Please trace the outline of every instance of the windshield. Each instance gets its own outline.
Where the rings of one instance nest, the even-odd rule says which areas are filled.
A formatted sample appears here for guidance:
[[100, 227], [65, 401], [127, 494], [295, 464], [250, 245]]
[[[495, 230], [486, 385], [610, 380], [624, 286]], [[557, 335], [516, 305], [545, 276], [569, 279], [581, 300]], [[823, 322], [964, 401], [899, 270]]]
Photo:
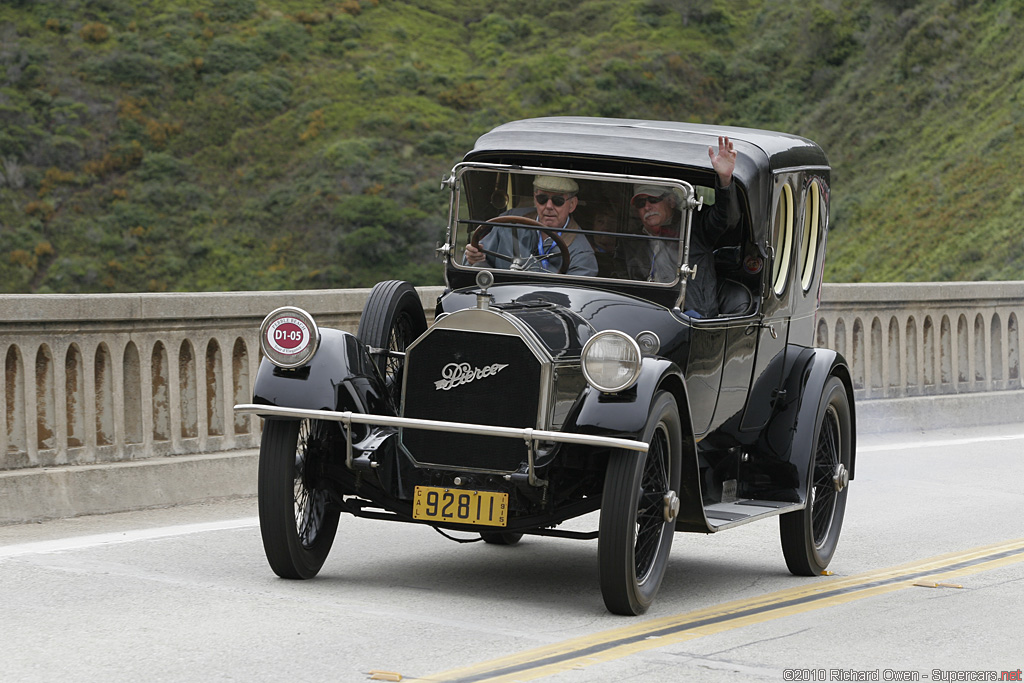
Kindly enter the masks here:
[[462, 164], [455, 168], [449, 241], [454, 266], [462, 268], [488, 268], [531, 273], [647, 282], [663, 286], [674, 286], [687, 259], [687, 239], [693, 207], [712, 198], [713, 190], [695, 187], [677, 180], [483, 164]]

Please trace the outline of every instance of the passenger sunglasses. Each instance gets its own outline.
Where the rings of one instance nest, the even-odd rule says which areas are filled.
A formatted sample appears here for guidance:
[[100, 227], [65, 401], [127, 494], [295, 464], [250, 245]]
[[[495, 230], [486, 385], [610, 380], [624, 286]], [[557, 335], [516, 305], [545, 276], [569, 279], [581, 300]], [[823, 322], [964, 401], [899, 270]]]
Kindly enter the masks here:
[[547, 204], [549, 200], [553, 203], [555, 207], [561, 207], [572, 197], [568, 197], [560, 195], [536, 194], [534, 196], [538, 205], [542, 206]]
[[646, 196], [640, 196], [633, 198], [632, 203], [635, 208], [640, 209], [644, 208], [648, 204], [658, 203], [665, 199], [666, 195], [661, 195], [656, 197]]

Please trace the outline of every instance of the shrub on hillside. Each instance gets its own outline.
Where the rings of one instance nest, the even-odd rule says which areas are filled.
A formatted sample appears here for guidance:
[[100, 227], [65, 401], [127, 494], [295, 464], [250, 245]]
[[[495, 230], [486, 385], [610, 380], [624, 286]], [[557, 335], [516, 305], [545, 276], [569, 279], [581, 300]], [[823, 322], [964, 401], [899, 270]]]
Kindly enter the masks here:
[[283, 74], [246, 73], [234, 80], [225, 90], [226, 94], [233, 96], [243, 109], [258, 115], [279, 112], [289, 105], [292, 87], [291, 81]]
[[83, 169], [86, 173], [100, 177], [105, 177], [114, 173], [122, 172], [137, 167], [141, 162], [145, 154], [139, 142], [134, 140], [128, 145], [116, 145], [104, 154], [102, 158], [87, 162], [83, 165]]
[[219, 22], [238, 22], [246, 20], [256, 12], [257, 8], [256, 3], [252, 0], [213, 0], [212, 6], [208, 13], [209, 18]]
[[121, 50], [114, 50], [108, 54], [87, 60], [82, 66], [82, 70], [92, 80], [99, 83], [117, 86], [136, 85], [159, 82], [162, 77], [162, 70], [152, 57], [138, 52], [128, 52]]
[[468, 111], [477, 108], [480, 103], [482, 95], [477, 84], [470, 82], [458, 83], [455, 87], [443, 91], [438, 94], [438, 102], [443, 105], [449, 107], [462, 111]]
[[[160, 180], [148, 182], [137, 188], [135, 198], [140, 206], [166, 213], [176, 213], [180, 219], [186, 213], [209, 205], [210, 195], [206, 189], [194, 183], [179, 181], [168, 182]], [[168, 222], [168, 218], [164, 218], [163, 223]]]
[[341, 171], [351, 171], [360, 173], [368, 162], [372, 161], [381, 147], [381, 141], [373, 138], [343, 138], [328, 145], [322, 150], [322, 155], [332, 168]]
[[258, 37], [254, 42], [254, 47], [264, 61], [270, 61], [279, 60], [283, 54], [295, 59], [303, 59], [307, 56], [312, 39], [308, 33], [299, 25], [294, 22], [281, 19], [275, 19], [260, 26]]
[[420, 154], [430, 156], [451, 156], [457, 152], [456, 145], [456, 137], [449, 133], [437, 131], [427, 134], [416, 146], [416, 151]]
[[31, 63], [22, 68], [14, 84], [21, 90], [27, 90], [40, 87], [45, 83], [46, 77], [46, 73], [40, 65], [35, 63]]
[[155, 152], [146, 155], [142, 161], [137, 172], [139, 178], [144, 181], [176, 181], [183, 180], [192, 175], [194, 170], [190, 163], [179, 159], [170, 154], [162, 152]]
[[216, 74], [226, 74], [234, 72], [249, 72], [257, 69], [264, 63], [264, 56], [258, 46], [233, 36], [222, 36], [214, 39], [203, 56], [203, 71]]
[[58, 17], [49, 17], [45, 23], [45, 28], [55, 33], [64, 34], [70, 32], [71, 28], [72, 28], [70, 22]]
[[110, 35], [110, 29], [104, 24], [100, 22], [90, 22], [82, 27], [79, 32], [80, 37], [86, 42], [95, 43], [102, 43], [109, 39]]

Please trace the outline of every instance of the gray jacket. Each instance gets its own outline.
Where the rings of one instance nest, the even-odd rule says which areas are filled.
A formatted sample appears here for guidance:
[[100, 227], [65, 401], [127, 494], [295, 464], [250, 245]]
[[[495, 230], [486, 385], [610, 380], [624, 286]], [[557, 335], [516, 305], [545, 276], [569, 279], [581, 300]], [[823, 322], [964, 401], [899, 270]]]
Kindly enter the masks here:
[[[494, 227], [480, 242], [481, 247], [491, 252], [510, 257], [514, 255], [514, 247], [517, 237], [519, 244], [518, 254], [524, 258], [533, 255], [527, 270], [543, 272], [558, 272], [561, 266], [561, 258], [558, 254], [558, 248], [552, 244], [552, 240], [537, 230], [523, 229], [514, 229], [510, 227]], [[568, 242], [569, 262], [568, 275], [596, 276], [598, 270], [597, 261], [589, 241], [581, 234], [568, 233], [564, 237]], [[488, 253], [485, 260], [478, 265], [486, 264], [491, 267], [507, 269], [511, 266], [511, 259], [496, 258]], [[536, 220], [536, 209], [517, 209], [507, 213], [511, 215], [519, 215]], [[582, 229], [571, 216], [567, 228], [575, 230]], [[539, 237], [544, 237], [542, 255]]]
[[[696, 312], [700, 317], [717, 317], [719, 313], [717, 297], [717, 280], [713, 252], [722, 236], [739, 222], [740, 214], [734, 182], [726, 189], [718, 187], [716, 182], [715, 204], [693, 213], [690, 241], [689, 264], [697, 268], [696, 276], [687, 282], [684, 310]], [[655, 282], [672, 282], [677, 275], [679, 240], [634, 240], [623, 240], [617, 253], [615, 266], [616, 276]], [[681, 213], [676, 210], [671, 223], [677, 234], [681, 223]]]

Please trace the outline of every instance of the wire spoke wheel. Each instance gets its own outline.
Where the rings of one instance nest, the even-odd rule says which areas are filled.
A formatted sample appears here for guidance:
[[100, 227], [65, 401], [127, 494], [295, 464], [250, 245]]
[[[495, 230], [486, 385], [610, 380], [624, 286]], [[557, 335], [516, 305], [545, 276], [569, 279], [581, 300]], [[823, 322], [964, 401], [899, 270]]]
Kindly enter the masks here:
[[654, 399], [643, 437], [650, 447], [646, 454], [621, 450], [611, 452], [606, 473], [599, 528], [599, 558], [602, 593], [607, 608], [615, 614], [636, 615], [644, 613], [653, 601], [665, 573], [674, 533], [674, 500], [680, 484], [682, 431], [676, 401], [671, 394], [662, 391]]
[[336, 534], [340, 512], [330, 504], [322, 470], [335, 438], [341, 438], [337, 426], [331, 423], [304, 419], [299, 421], [268, 419], [264, 427], [259, 460], [258, 495], [260, 525], [266, 556], [274, 572], [283, 578], [300, 579], [312, 578], [319, 572], [331, 548]]
[[834, 519], [839, 497], [833, 479], [840, 462], [840, 449], [839, 440], [841, 433], [838, 416], [834, 405], [827, 406], [815, 455], [813, 481], [811, 492], [811, 512], [812, 534], [815, 547], [820, 549], [826, 541]]
[[641, 493], [637, 513], [636, 541], [634, 550], [635, 570], [638, 581], [642, 583], [649, 578], [665, 534], [662, 533], [665, 525], [664, 508], [664, 497], [671, 490], [667, 461], [669, 450], [668, 438], [664, 424], [659, 424], [644, 463], [641, 487]]
[[295, 521], [298, 537], [303, 547], [307, 549], [314, 547], [325, 525], [327, 514], [327, 492], [318, 487], [317, 475], [308, 455], [312, 439], [312, 421], [303, 419], [300, 423], [296, 452], [294, 480], [293, 480]]
[[416, 337], [413, 320], [408, 312], [401, 311], [394, 319], [388, 333], [388, 343], [386, 348], [389, 353], [386, 359], [384, 374], [386, 384], [393, 399], [398, 399], [401, 388], [401, 375], [404, 364], [404, 359], [400, 354], [404, 354], [408, 346]]
[[780, 516], [780, 534], [784, 556], [788, 567], [793, 574], [809, 576], [822, 573], [831, 561], [837, 546], [844, 518], [852, 456], [852, 418], [848, 396], [842, 382], [833, 376], [826, 384], [819, 407], [811, 460], [808, 465], [808, 478], [804, 509]]

